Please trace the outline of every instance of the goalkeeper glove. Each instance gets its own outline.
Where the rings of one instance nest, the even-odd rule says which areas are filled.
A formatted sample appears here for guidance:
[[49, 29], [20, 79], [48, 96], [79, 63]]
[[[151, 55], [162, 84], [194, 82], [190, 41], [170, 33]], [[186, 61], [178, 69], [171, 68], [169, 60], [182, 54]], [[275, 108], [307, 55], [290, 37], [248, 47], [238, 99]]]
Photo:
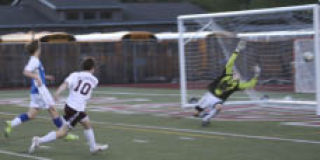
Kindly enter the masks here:
[[237, 48], [236, 46], [235, 52], [238, 53], [246, 47], [246, 41], [242, 40], [241, 39], [238, 43]]
[[261, 72], [261, 68], [257, 65], [253, 67], [254, 72], [254, 76], [257, 77], [259, 77]]

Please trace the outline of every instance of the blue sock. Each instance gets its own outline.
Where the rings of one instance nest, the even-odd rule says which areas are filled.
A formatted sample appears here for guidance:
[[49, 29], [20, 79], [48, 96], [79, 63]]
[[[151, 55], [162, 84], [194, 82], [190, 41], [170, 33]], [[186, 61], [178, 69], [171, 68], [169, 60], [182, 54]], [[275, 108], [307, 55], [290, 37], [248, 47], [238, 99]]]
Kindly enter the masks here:
[[26, 114], [28, 113], [23, 113], [19, 115], [19, 117], [22, 123], [23, 122], [30, 120], [29, 119], [28, 115]]
[[57, 128], [63, 127], [62, 126], [63, 123], [60, 117], [56, 117], [58, 118], [53, 119], [53, 122]]

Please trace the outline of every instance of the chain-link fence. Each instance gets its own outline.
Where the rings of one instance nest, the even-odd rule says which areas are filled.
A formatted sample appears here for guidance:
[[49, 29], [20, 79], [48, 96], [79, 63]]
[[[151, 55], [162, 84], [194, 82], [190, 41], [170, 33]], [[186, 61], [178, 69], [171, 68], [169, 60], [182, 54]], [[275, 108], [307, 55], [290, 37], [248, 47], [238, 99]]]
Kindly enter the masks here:
[[[42, 43], [41, 50], [42, 53], [40, 58], [46, 70], [46, 74], [49, 74], [55, 76], [55, 81], [49, 83], [49, 85], [56, 85], [60, 83], [72, 72], [80, 69], [81, 60], [87, 56], [92, 56], [97, 60], [96, 75], [99, 78], [100, 84], [117, 84], [140, 83], [170, 83], [177, 80], [179, 75], [178, 60], [178, 51], [176, 42], [170, 42], [160, 43], [155, 40], [140, 40], [138, 41], [127, 40], [119, 42], [109, 42], [79, 43], [74, 42], [66, 43]], [[24, 50], [24, 43], [16, 43], [12, 44], [8, 43], [0, 43], [0, 62], [1, 66], [0, 73], [0, 87], [20, 87], [29, 85], [29, 79], [23, 76], [22, 72], [28, 60], [29, 56]]]

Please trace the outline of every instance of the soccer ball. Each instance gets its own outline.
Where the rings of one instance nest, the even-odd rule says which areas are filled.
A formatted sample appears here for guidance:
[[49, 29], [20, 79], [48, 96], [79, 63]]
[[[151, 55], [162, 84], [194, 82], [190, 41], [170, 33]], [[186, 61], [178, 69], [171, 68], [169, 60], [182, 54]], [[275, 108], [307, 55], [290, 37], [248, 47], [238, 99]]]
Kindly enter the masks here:
[[191, 104], [196, 104], [199, 100], [199, 98], [195, 97], [191, 97], [188, 102]]
[[304, 52], [303, 54], [303, 58], [305, 62], [309, 62], [313, 61], [314, 57], [313, 53], [311, 52]]

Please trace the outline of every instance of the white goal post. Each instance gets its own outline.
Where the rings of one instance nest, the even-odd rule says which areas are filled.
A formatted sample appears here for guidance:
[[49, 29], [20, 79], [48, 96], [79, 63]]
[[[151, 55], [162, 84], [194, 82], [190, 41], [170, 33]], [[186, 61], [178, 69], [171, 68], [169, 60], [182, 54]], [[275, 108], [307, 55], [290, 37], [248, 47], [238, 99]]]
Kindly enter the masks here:
[[[183, 108], [193, 106], [188, 100], [193, 97], [201, 97], [206, 91], [206, 87], [219, 73], [222, 69], [226, 61], [240, 39], [247, 41], [247, 48], [239, 56], [235, 65], [235, 71], [240, 72], [242, 80], [248, 80], [252, 75], [251, 66], [257, 64], [263, 69], [257, 86], [251, 93], [247, 93], [249, 100], [233, 101], [230, 103], [263, 103], [267, 102], [300, 104], [304, 105], [315, 105], [317, 115], [320, 115], [320, 48], [320, 17], [318, 4], [251, 10], [205, 14], [183, 15], [178, 17], [179, 47], [180, 83], [181, 105]], [[192, 33], [200, 34], [204, 32], [212, 32], [212, 35], [203, 39], [195, 38], [186, 35]], [[312, 62], [307, 61], [305, 57], [307, 52], [313, 53], [314, 57]], [[312, 93], [306, 93], [311, 90], [304, 89], [303, 84], [312, 83], [309, 87], [316, 89]], [[313, 68], [308, 70], [310, 76], [305, 76], [304, 66]], [[226, 37], [226, 34], [232, 33]], [[268, 100], [265, 99], [267, 95]]]

